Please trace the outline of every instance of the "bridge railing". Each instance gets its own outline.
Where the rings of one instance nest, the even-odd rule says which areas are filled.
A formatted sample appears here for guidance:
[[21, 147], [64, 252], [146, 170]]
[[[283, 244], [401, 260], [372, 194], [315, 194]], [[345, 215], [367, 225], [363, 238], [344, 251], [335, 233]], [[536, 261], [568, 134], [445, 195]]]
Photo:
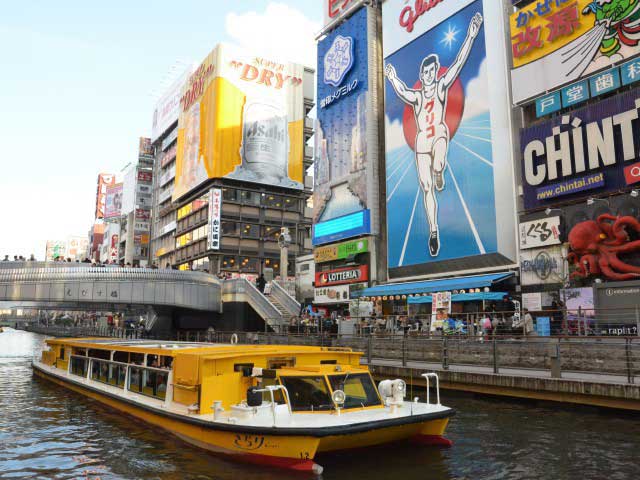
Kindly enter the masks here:
[[586, 380], [607, 376], [606, 381], [635, 384], [640, 374], [640, 338], [591, 337], [587, 338], [567, 337], [526, 337], [520, 336], [490, 339], [456, 336], [432, 337], [385, 335], [355, 335], [302, 333], [227, 332], [208, 330], [169, 332], [145, 332], [137, 330], [106, 328], [55, 327], [29, 326], [27, 330], [54, 336], [105, 336], [117, 338], [150, 338], [160, 340], [218, 343], [226, 344], [235, 339], [241, 344], [308, 345], [331, 347], [348, 347], [365, 353], [364, 357], [367, 363], [386, 362], [390, 365], [448, 369], [452, 366], [465, 367], [487, 372], [525, 375], [529, 372], [550, 371], [552, 377], [560, 378], [563, 373], [579, 374]]
[[291, 295], [290, 290], [286, 288], [279, 281], [275, 280], [272, 282], [272, 286], [270, 295], [274, 297], [287, 311], [286, 312], [287, 314], [296, 316], [300, 314], [301, 307], [300, 303]]

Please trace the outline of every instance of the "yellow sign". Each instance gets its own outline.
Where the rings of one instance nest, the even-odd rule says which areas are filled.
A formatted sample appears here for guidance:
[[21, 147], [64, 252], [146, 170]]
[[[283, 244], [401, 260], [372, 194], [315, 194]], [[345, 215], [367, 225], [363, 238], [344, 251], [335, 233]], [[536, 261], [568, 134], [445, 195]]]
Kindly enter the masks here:
[[337, 245], [331, 245], [329, 246], [319, 247], [314, 250], [314, 260], [316, 263], [320, 263], [329, 261], [337, 259], [338, 255], [338, 249]]
[[594, 27], [595, 17], [586, 6], [593, 3], [593, 0], [555, 1], [546, 2], [543, 0], [534, 2], [511, 15], [510, 20], [512, 53], [514, 69], [521, 66], [539, 59], [578, 38]]
[[217, 45], [183, 87], [178, 128], [176, 171], [173, 199], [176, 200], [208, 179], [224, 177], [288, 188], [303, 189], [304, 105], [302, 82], [304, 69], [301, 65], [278, 62], [248, 55], [232, 47]]

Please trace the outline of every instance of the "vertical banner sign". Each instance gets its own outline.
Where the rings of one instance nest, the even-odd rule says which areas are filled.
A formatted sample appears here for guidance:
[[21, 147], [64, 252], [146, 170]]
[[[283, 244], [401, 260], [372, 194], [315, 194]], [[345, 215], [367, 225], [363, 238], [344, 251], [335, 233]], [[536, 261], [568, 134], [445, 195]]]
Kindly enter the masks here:
[[117, 261], [118, 259], [118, 245], [119, 235], [115, 234], [114, 233], [111, 237], [109, 256], [111, 261]]
[[318, 109], [315, 135], [314, 220], [316, 224], [362, 211], [370, 207], [369, 197], [375, 191], [367, 178], [373, 176], [373, 158], [378, 153], [367, 145], [377, 145], [376, 137], [371, 136], [376, 127], [370, 124], [374, 107], [369, 82], [369, 57], [373, 42], [368, 40], [374, 13], [364, 6], [332, 31], [318, 43]]
[[[437, 271], [430, 263], [465, 258], [465, 262], [449, 263], [455, 269], [473, 268], [487, 261], [499, 264], [498, 255], [480, 260], [473, 257], [499, 253], [508, 258], [515, 256], [515, 225], [509, 222], [515, 209], [511, 160], [512, 144], [509, 135], [493, 127], [496, 122], [508, 121], [502, 87], [506, 70], [501, 33], [503, 27], [501, 3], [494, 0], [451, 0], [439, 2], [408, 2], [401, 0], [387, 0], [383, 5], [383, 22], [387, 204], [388, 260], [390, 277]], [[417, 265], [423, 266], [416, 271], [412, 267]]]
[[209, 203], [208, 207], [209, 219], [208, 249], [213, 250], [220, 250], [221, 214], [222, 192], [220, 188], [212, 188], [209, 193]]

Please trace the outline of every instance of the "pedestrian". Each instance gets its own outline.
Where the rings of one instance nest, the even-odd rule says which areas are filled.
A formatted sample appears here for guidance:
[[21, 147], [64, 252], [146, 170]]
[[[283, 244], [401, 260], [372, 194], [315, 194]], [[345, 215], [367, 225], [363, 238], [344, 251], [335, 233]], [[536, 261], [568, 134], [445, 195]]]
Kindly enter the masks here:
[[5, 261], [9, 261], [10, 259], [9, 260], [9, 255], [5, 255], [4, 259], [2, 260]]
[[258, 278], [257, 278], [256, 282], [256, 286], [261, 293], [264, 293], [266, 284], [267, 283], [263, 273], [262, 272]]
[[36, 259], [33, 253], [30, 256], [29, 261], [36, 261]]
[[525, 308], [523, 311], [524, 315], [523, 320], [523, 326], [524, 334], [525, 336], [530, 335], [532, 335], [534, 331], [533, 326], [533, 318], [529, 311]]

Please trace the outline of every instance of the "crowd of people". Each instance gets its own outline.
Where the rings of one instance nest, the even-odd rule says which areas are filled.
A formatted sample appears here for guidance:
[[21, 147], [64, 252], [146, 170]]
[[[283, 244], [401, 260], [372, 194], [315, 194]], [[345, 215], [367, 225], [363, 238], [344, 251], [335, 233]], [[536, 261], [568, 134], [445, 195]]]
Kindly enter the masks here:
[[19, 262], [32, 261], [36, 261], [34, 254], [31, 254], [29, 258], [28, 259], [21, 255], [14, 255], [12, 260], [9, 257], [9, 255], [5, 255], [2, 261], [5, 262], [11, 261]]

